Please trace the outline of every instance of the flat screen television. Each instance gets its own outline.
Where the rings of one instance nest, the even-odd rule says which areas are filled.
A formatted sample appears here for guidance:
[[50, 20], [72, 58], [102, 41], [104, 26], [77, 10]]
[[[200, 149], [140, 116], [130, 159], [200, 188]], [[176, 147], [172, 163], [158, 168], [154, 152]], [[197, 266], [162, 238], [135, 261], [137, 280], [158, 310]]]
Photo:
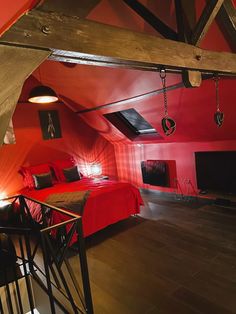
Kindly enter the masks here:
[[205, 191], [224, 192], [222, 193], [236, 194], [236, 151], [213, 151], [209, 152], [195, 152], [196, 169], [197, 183], [198, 189]]

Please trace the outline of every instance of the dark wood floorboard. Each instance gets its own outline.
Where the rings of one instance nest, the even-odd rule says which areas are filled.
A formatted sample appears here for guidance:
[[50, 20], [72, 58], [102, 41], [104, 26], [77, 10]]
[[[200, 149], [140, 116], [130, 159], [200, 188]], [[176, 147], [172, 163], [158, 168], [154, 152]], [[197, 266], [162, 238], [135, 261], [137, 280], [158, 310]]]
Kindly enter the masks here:
[[115, 314], [152, 314], [156, 313], [165, 314], [228, 314], [236, 313], [236, 216], [234, 210], [229, 210], [211, 205], [162, 199], [154, 194], [144, 195], [145, 205], [142, 209], [141, 216], [131, 218], [109, 227], [86, 239], [87, 253], [95, 313], [100, 314], [110, 313]]
[[[142, 194], [145, 203], [139, 216], [130, 218], [113, 225], [85, 239], [95, 314], [236, 314], [236, 210], [218, 207], [214, 205], [204, 205], [197, 202], [187, 202], [164, 199], [154, 193]], [[71, 253], [70, 262], [75, 272], [79, 273], [78, 257]]]

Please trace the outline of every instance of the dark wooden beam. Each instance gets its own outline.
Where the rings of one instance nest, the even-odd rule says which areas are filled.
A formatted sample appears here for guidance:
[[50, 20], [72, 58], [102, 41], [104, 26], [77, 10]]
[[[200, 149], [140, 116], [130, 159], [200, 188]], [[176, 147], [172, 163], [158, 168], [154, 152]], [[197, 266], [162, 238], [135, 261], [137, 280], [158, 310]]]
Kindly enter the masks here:
[[[120, 105], [124, 105], [128, 104], [132, 102], [142, 101], [147, 99], [156, 95], [162, 94], [163, 92], [163, 88], [156, 90], [142, 94], [138, 95], [128, 98], [120, 100], [102, 105], [91, 108], [80, 110], [75, 113], [80, 114], [103, 109], [108, 107], [112, 107]], [[181, 82], [174, 85], [169, 86], [165, 89], [168, 91], [169, 91], [184, 87], [183, 83]]]
[[42, 2], [42, 3], [38, 8], [43, 11], [50, 12], [55, 12], [62, 13], [66, 15], [75, 16], [82, 18], [83, 18], [87, 17], [90, 12], [94, 9], [101, 0], [65, 0], [47, 0]]
[[[117, 68], [127, 68], [136, 70], [151, 71], [156, 71], [157, 69], [157, 65], [153, 64], [146, 64], [142, 62], [137, 62], [128, 60], [124, 60], [112, 58], [101, 58], [100, 56], [87, 54], [81, 54], [73, 52], [64, 51], [56, 50], [48, 57], [49, 60], [69, 63], [78, 64], [88, 65], [93, 66], [97, 66]], [[170, 72], [180, 72], [174, 69], [171, 69]]]
[[[180, 34], [182, 31], [182, 39], [188, 40], [188, 42], [198, 46], [204, 37], [214, 19], [218, 12], [224, 0], [210, 0], [205, 7], [199, 20], [195, 27], [191, 37], [190, 42], [185, 32], [183, 35], [183, 30], [186, 26], [184, 24], [184, 15], [183, 11], [184, 11], [183, 7], [185, 8], [185, 16], [189, 16], [189, 20], [192, 26], [196, 16], [194, 15], [195, 9], [193, 2], [191, 8], [188, 4], [188, 9], [186, 6], [186, 0], [175, 0], [177, 19], [177, 25]], [[186, 71], [184, 70], [182, 75], [184, 83], [186, 87], [196, 87], [200, 86], [201, 82], [201, 73], [198, 71]], [[183, 6], [184, 2], [185, 6]]]
[[217, 16], [217, 20], [218, 20], [220, 25], [223, 29], [223, 33], [226, 34], [229, 44], [234, 52], [236, 51], [236, 9], [233, 4], [231, 0], [225, 0]]
[[190, 43], [191, 38], [193, 29], [196, 25], [196, 13], [195, 4], [195, 0], [178, 0], [180, 1], [183, 13], [183, 17], [185, 29], [186, 39], [187, 37], [187, 42]]
[[[175, 4], [176, 18], [178, 32], [179, 40], [180, 41], [187, 43], [189, 43], [190, 39], [189, 33], [190, 34], [191, 33], [191, 29], [189, 29], [189, 23], [187, 23], [186, 19], [186, 15], [188, 15], [190, 9], [190, 12], [195, 11], [195, 7], [194, 6], [190, 8], [183, 5], [183, 1], [181, 0], [175, 0]], [[182, 79], [185, 86], [185, 87], [189, 88], [198, 87], [201, 85], [202, 80], [201, 76], [201, 72], [197, 71], [183, 70], [182, 73]], [[193, 14], [190, 15], [193, 16]]]
[[188, 39], [186, 35], [186, 26], [184, 20], [184, 13], [181, 0], [175, 0], [175, 5], [176, 19], [178, 34], [178, 40], [182, 42], [188, 42]]
[[155, 15], [153, 13], [137, 0], [122, 0], [140, 16], [150, 25], [159, 33], [165, 38], [173, 40], [178, 40], [178, 34], [167, 25], [163, 22]]
[[202, 76], [200, 71], [187, 70], [183, 70], [182, 75], [183, 82], [185, 87], [187, 88], [191, 88], [200, 87], [202, 82]]
[[140, 67], [149, 68], [157, 68], [161, 65], [171, 69], [190, 69], [208, 72], [217, 72], [231, 75], [236, 73], [236, 55], [231, 53], [208, 51], [183, 43], [160, 38], [96, 22], [62, 15], [57, 13], [48, 13], [35, 10], [24, 16], [1, 37], [0, 42], [9, 45], [41, 49], [50, 49], [51, 53], [51, 59], [55, 55], [58, 61], [72, 60], [72, 62], [76, 63], [87, 58], [94, 61], [106, 63], [107, 62], [130, 66], [136, 65]]
[[0, 45], [0, 58], [1, 62], [0, 67], [0, 145], [2, 145], [5, 134], [8, 127], [13, 114], [24, 82], [27, 77], [46, 59], [50, 52], [48, 51], [8, 46], [4, 46]]
[[[114, 107], [120, 105], [126, 105], [133, 102], [142, 101], [149, 99], [149, 98], [163, 93], [163, 88], [141, 94], [135, 96], [120, 100], [109, 103], [102, 105], [86, 109], [75, 111], [75, 107], [70, 103], [70, 105], [62, 96], [61, 98], [69, 108], [78, 114], [81, 114], [93, 111], [99, 110], [110, 107]], [[173, 85], [168, 86], [166, 89], [168, 91], [177, 90], [175, 89], [183, 88], [184, 86], [183, 82], [180, 82]], [[202, 75], [204, 80], [208, 79], [212, 79], [213, 76], [206, 75]]]
[[215, 18], [224, 1], [225, 0], [208, 0], [208, 2], [205, 7], [192, 34], [191, 43], [194, 45], [198, 46], [206, 34], [211, 24]]

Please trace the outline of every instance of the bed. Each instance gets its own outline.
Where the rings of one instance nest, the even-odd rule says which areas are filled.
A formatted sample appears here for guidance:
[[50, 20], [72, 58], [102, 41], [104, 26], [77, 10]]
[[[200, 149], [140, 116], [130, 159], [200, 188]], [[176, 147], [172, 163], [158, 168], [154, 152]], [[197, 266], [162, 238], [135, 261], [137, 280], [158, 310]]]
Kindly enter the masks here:
[[[47, 200], [50, 195], [61, 195], [66, 192], [71, 193], [78, 191], [89, 191], [89, 195], [85, 203], [82, 214], [82, 220], [84, 236], [86, 237], [110, 225], [127, 218], [132, 215], [140, 213], [140, 207], [143, 203], [139, 190], [130, 183], [120, 182], [109, 180], [102, 180], [84, 177], [79, 180], [72, 182], [62, 182], [54, 184], [53, 186], [38, 190], [34, 189], [25, 189], [21, 190], [21, 194], [34, 199], [47, 203]], [[41, 218], [41, 210], [39, 205], [30, 201], [27, 201], [31, 214], [34, 220], [40, 222]], [[54, 224], [58, 223], [64, 220], [65, 216], [59, 213], [54, 213], [50, 218], [51, 223]]]

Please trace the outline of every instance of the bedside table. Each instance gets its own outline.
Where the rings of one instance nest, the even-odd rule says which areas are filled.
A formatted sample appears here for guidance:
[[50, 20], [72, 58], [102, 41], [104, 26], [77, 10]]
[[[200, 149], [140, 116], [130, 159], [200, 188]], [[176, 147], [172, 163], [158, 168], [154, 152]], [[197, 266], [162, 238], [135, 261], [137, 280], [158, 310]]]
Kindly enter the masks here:
[[109, 180], [109, 176], [105, 175], [97, 175], [99, 176], [94, 176], [93, 179], [97, 181], [104, 180]]
[[109, 180], [109, 176], [105, 175], [102, 175], [101, 178], [103, 180]]

